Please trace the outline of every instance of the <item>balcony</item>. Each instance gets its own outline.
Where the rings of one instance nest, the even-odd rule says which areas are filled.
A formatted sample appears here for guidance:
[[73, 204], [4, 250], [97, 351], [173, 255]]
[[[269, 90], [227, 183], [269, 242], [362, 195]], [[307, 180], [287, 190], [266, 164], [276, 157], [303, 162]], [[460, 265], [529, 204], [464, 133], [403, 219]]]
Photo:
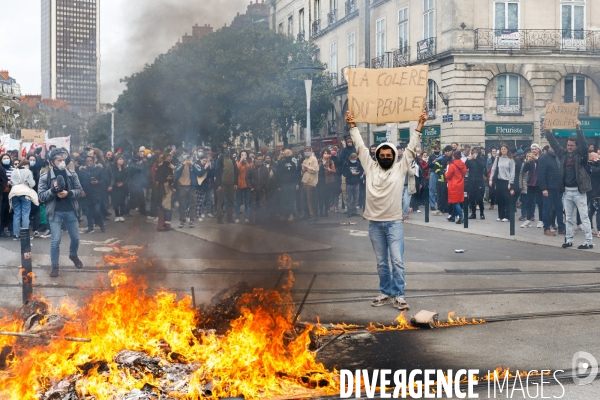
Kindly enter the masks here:
[[496, 106], [497, 115], [502, 116], [502, 115], [507, 116], [522, 116], [522, 97], [497, 97], [497, 108]]
[[571, 103], [578, 102], [579, 104], [579, 115], [585, 115], [585, 116], [589, 115], [589, 96], [579, 96], [575, 97], [565, 96], [564, 99], [564, 103]]
[[311, 32], [311, 36], [317, 35], [321, 30], [321, 20], [316, 20], [312, 23]]
[[409, 62], [409, 48], [405, 46], [405, 48], [391, 52], [387, 52], [383, 55], [379, 57], [373, 58], [371, 61], [371, 68], [377, 69], [386, 68], [395, 68], [400, 67], [407, 66]]
[[339, 86], [338, 85], [338, 74], [336, 73], [329, 73], [330, 79], [333, 87]]
[[336, 23], [338, 19], [337, 18], [337, 9], [333, 9], [327, 16], [328, 20], [328, 26], [332, 25]]
[[428, 118], [428, 120], [435, 120], [436, 118], [436, 113], [437, 105], [435, 101], [431, 101], [431, 100], [426, 103], [426, 110]]
[[347, 78], [346, 80], [347, 70], [350, 68], [357, 68], [353, 65], [352, 65], [342, 68], [341, 73], [341, 85], [347, 85], [348, 83]]
[[297, 42], [300, 42], [305, 41], [305, 33], [304, 31], [299, 33], [298, 32], [297, 38]]
[[563, 30], [559, 29], [505, 30], [483, 29], [475, 29], [475, 50], [484, 51], [566, 51], [600, 53], [600, 31], [582, 30]]
[[431, 58], [436, 55], [436, 37], [432, 37], [427, 39], [417, 42], [417, 61], [420, 62]]
[[345, 2], [345, 15], [347, 16], [351, 14], [357, 10], [356, 4], [356, 0], [349, 0]]

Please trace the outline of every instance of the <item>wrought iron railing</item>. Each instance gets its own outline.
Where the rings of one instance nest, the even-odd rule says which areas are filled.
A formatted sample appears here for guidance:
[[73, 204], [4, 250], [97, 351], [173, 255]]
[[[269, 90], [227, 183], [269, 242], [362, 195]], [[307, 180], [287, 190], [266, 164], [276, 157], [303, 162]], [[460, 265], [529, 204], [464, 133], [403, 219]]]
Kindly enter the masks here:
[[349, 0], [345, 2], [345, 14], [346, 16], [356, 11], [356, 0]]
[[349, 66], [347, 66], [341, 69], [341, 85], [347, 85], [348, 83], [347, 78], [346, 80], [347, 70], [350, 68], [355, 68], [354, 64]]
[[314, 22], [313, 20], [312, 27], [311, 36], [319, 33], [321, 29], [320, 24], [321, 21], [319, 20], [315, 20]]
[[582, 115], [589, 115], [589, 96], [579, 96], [573, 97], [569, 96], [565, 96], [564, 99], [564, 103], [571, 103], [578, 102], [579, 104], [579, 114]]
[[522, 115], [522, 97], [497, 97], [497, 108], [496, 106], [497, 115], [506, 115], [513, 116], [518, 115], [516, 116]]
[[541, 29], [506, 30], [490, 29], [475, 29], [475, 50], [507, 50], [511, 51], [530, 50], [563, 51], [593, 52], [600, 53], [600, 31], [585, 30]]
[[436, 55], [436, 37], [431, 37], [424, 40], [417, 42], [417, 61], [423, 61], [433, 57]]
[[435, 101], [431, 100], [427, 102], [426, 103], [426, 109], [427, 115], [429, 120], [433, 120], [436, 119], [436, 113], [437, 105]]
[[328, 25], [331, 25], [337, 22], [337, 9], [334, 9], [327, 15], [328, 19]]
[[336, 73], [329, 73], [330, 79], [333, 87], [336, 87], [338, 84], [338, 74]]
[[410, 48], [406, 47], [392, 52], [387, 52], [383, 55], [379, 57], [373, 58], [371, 61], [371, 68], [377, 69], [386, 68], [395, 68], [404, 66], [408, 65], [409, 61], [409, 49]]
[[298, 33], [297, 37], [297, 41], [300, 42], [305, 40], [305, 32], [303, 31], [299, 33]]

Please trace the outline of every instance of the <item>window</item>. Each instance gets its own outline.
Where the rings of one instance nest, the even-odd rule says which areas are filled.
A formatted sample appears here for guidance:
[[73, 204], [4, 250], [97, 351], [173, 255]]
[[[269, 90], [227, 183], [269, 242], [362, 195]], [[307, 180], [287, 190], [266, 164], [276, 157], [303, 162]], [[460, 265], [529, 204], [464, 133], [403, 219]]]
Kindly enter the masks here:
[[320, 0], [314, 0], [314, 21], [319, 21], [320, 19]]
[[385, 17], [376, 21], [376, 56], [379, 57], [384, 55], [386, 48], [385, 39], [386, 41], [385, 30]]
[[288, 36], [293, 36], [293, 16], [290, 16], [288, 19]]
[[305, 31], [305, 14], [304, 9], [301, 9], [299, 12], [299, 33], [302, 35], [304, 35]]
[[501, 34], [501, 30], [509, 30], [513, 31], [519, 29], [519, 2], [509, 1], [505, 1], [501, 2], [499, 1], [495, 3], [495, 17], [494, 22], [497, 35]]
[[[581, 0], [577, 1], [567, 1], [571, 4], [562, 4], [561, 13], [562, 37], [566, 39], [578, 39], [580, 40], [584, 38], [585, 20], [585, 2]], [[562, 2], [568, 2], [564, 0]]]
[[435, 37], [435, 29], [434, 6], [434, 0], [423, 0], [424, 4], [423, 24], [424, 30], [424, 39]]
[[329, 69], [331, 74], [335, 74], [337, 71], [337, 42], [331, 42], [330, 45], [330, 56]]
[[278, 33], [281, 33], [282, 35], [283, 31], [283, 23], [279, 23], [278, 28]]
[[519, 90], [520, 80], [518, 75], [506, 74], [498, 76], [497, 83], [497, 112], [501, 114], [520, 114], [521, 112], [520, 103], [521, 105], [520, 96], [520, 88]]
[[435, 81], [430, 79], [429, 81], [428, 79], [427, 101], [427, 111], [429, 112], [430, 110], [435, 112], [437, 108], [437, 95], [438, 91], [437, 89], [437, 85]]
[[356, 65], [356, 53], [355, 36], [355, 32], [350, 32], [347, 36], [347, 66], [350, 66], [355, 67]]
[[586, 84], [586, 80], [584, 76], [576, 75], [570, 75], [565, 78], [565, 94], [564, 99], [565, 103], [577, 102], [581, 105], [585, 105], [585, 100], [586, 92], [585, 88]]
[[403, 53], [405, 53], [408, 47], [408, 6], [398, 11], [398, 49]]

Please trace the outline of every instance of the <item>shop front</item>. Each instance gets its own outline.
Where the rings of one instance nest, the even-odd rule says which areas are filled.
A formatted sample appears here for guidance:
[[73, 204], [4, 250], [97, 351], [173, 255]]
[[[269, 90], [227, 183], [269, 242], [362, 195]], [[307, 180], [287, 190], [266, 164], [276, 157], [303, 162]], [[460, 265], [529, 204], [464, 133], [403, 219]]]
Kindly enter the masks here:
[[498, 149], [503, 145], [507, 145], [511, 149], [524, 149], [529, 148], [533, 141], [534, 123], [497, 123], [491, 122], [485, 124], [485, 144], [486, 152], [489, 152], [493, 149]]

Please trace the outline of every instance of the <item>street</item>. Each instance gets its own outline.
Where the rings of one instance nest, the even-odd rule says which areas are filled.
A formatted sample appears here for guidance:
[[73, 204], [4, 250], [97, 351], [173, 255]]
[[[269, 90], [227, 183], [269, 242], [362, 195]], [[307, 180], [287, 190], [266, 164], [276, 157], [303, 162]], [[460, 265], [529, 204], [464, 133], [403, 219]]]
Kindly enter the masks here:
[[[483, 372], [499, 367], [522, 370], [571, 370], [571, 359], [578, 350], [600, 355], [596, 326], [600, 320], [597, 293], [600, 289], [600, 267], [597, 254], [563, 249], [557, 246], [528, 243], [525, 233], [517, 231], [517, 241], [477, 235], [475, 221], [469, 233], [446, 229], [434, 218], [429, 226], [422, 226], [423, 214], [413, 214], [413, 219], [405, 223], [405, 259], [407, 300], [411, 308], [407, 318], [421, 310], [437, 311], [442, 322], [452, 310], [459, 317], [498, 320], [486, 324], [413, 331], [361, 333], [345, 335], [318, 354], [318, 360], [338, 369], [389, 368], [479, 369]], [[360, 217], [351, 219], [356, 225], [342, 225], [350, 220], [344, 214], [333, 214], [315, 224], [300, 222], [274, 222], [258, 226], [231, 224], [220, 225], [208, 218], [193, 229], [186, 228], [166, 233], [157, 233], [153, 222], [138, 216], [128, 218], [124, 224], [108, 223], [106, 233], [81, 234], [80, 254], [86, 268], [77, 271], [67, 259], [68, 236], [63, 236], [60, 278], [49, 279], [49, 240], [33, 239], [35, 293], [57, 303], [67, 295], [80, 302], [95, 290], [109, 289], [106, 277], [107, 266], [100, 258], [111, 251], [110, 245], [141, 246], [133, 273], [145, 275], [150, 289], [166, 288], [179, 294], [189, 294], [193, 286], [197, 304], [206, 303], [218, 292], [242, 281], [252, 286], [272, 289], [280, 277], [277, 259], [280, 254], [270, 252], [273, 246], [299, 243], [304, 251], [291, 253], [295, 280], [292, 292], [296, 304], [301, 301], [313, 276], [317, 276], [300, 318], [308, 322], [369, 324], [391, 325], [399, 313], [391, 306], [372, 308], [369, 301], [378, 293], [378, 282], [371, 245], [367, 235], [368, 223]], [[3, 252], [0, 308], [13, 309], [20, 307], [19, 242], [3, 240], [0, 244]], [[567, 384], [565, 398], [585, 398], [596, 385], [581, 387]], [[235, 250], [252, 243], [252, 253]], [[465, 253], [457, 254], [454, 249], [466, 249]]]

